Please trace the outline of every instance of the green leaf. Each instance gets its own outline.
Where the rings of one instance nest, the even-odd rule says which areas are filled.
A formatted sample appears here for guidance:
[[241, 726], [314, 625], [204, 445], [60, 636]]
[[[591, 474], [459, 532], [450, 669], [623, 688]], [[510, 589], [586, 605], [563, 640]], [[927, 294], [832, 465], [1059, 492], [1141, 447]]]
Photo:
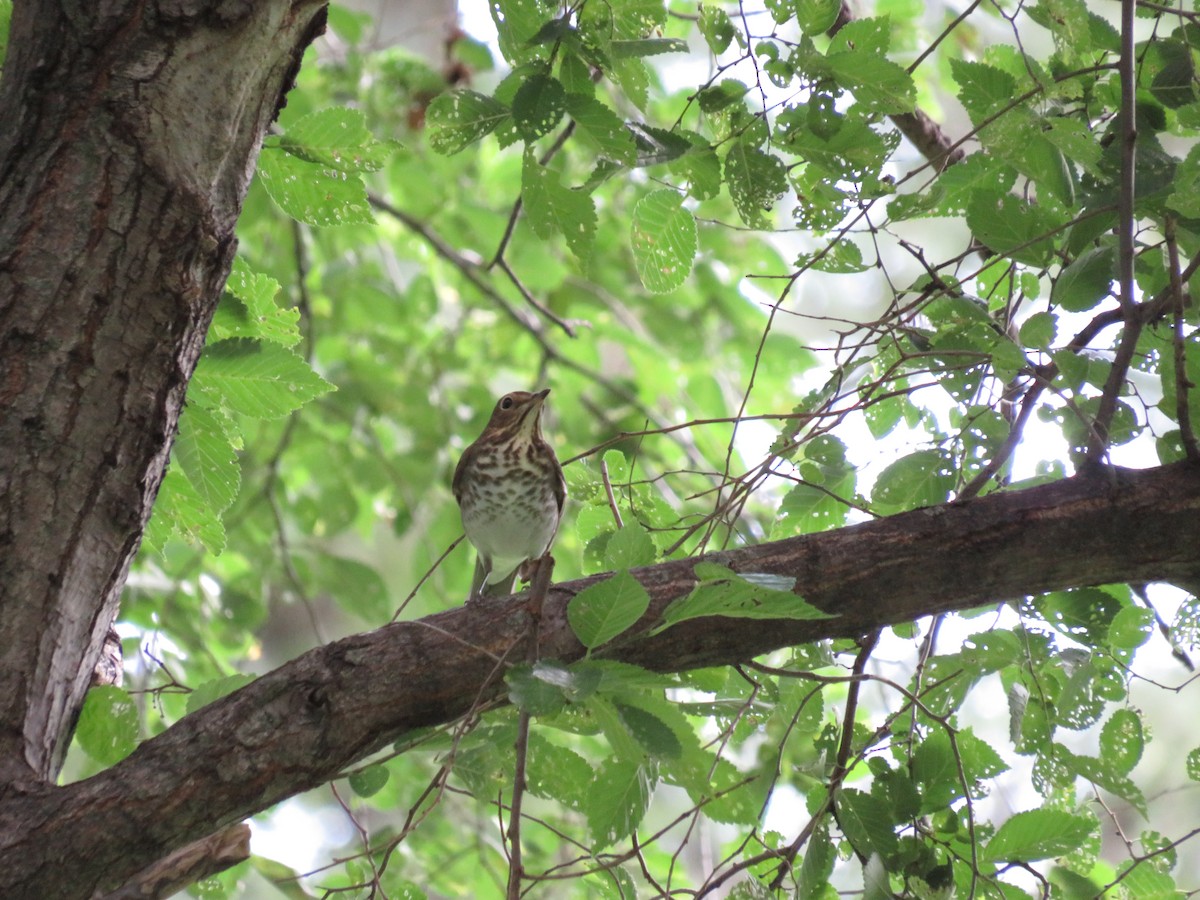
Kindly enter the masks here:
[[188, 694], [187, 700], [186, 713], [191, 714], [195, 712], [214, 701], [228, 695], [254, 681], [256, 676], [245, 674], [235, 674], [203, 682]]
[[1157, 49], [1163, 60], [1163, 66], [1154, 76], [1151, 82], [1150, 90], [1155, 99], [1170, 109], [1178, 109], [1196, 101], [1197, 97], [1197, 71], [1193, 48], [1188, 42], [1172, 37], [1156, 43]]
[[1003, 70], [984, 63], [953, 59], [950, 64], [954, 80], [960, 85], [959, 98], [974, 124], [978, 126], [1002, 108], [1010, 104], [1017, 91], [1017, 85], [1013, 76]]
[[587, 794], [583, 811], [587, 818], [591, 838], [596, 850], [606, 847], [632, 834], [645, 814], [651, 794], [651, 777], [645, 766], [625, 759], [611, 758], [601, 763]]
[[798, 876], [798, 900], [815, 900], [825, 897], [836, 856], [835, 849], [829, 837], [828, 826], [822, 823], [813, 830], [805, 849]]
[[1192, 749], [1187, 755], [1185, 762], [1185, 766], [1189, 779], [1196, 781], [1200, 781], [1200, 747]]
[[175, 532], [202, 544], [212, 553], [219, 554], [223, 551], [226, 541], [226, 533], [219, 513], [203, 500], [180, 467], [169, 468], [162, 481], [150, 525], [147, 531], [147, 541], [153, 546], [161, 550], [163, 543]]
[[284, 416], [334, 388], [314, 371], [301, 357], [277, 345], [239, 339], [230, 339], [207, 346], [198, 363], [191, 385], [198, 401], [214, 408], [223, 407], [253, 418], [269, 419]]
[[83, 750], [96, 761], [106, 766], [114, 765], [130, 754], [136, 747], [140, 734], [140, 726], [137, 708], [128, 693], [119, 687], [105, 685], [92, 688], [87, 692], [75, 731], [75, 739]]
[[765, 228], [769, 222], [765, 213], [770, 211], [787, 189], [785, 169], [780, 159], [761, 150], [744, 141], [734, 142], [725, 160], [725, 179], [737, 212], [747, 226], [754, 228]]
[[636, 155], [636, 146], [631, 134], [620, 117], [606, 105], [593, 97], [578, 93], [568, 93], [565, 97], [565, 109], [579, 127], [582, 133], [595, 144], [601, 156], [624, 165], [632, 164]]
[[643, 586], [627, 572], [619, 572], [612, 577], [596, 584], [591, 585], [572, 598], [568, 606], [568, 621], [581, 643], [590, 650], [608, 642], [634, 625], [645, 613], [649, 604], [649, 596]]
[[271, 198], [285, 213], [298, 221], [315, 226], [329, 226], [370, 223], [373, 219], [364, 184], [358, 175], [351, 175], [330, 166], [310, 162], [289, 153], [276, 144], [267, 143], [259, 156], [257, 173], [262, 184]]
[[841, 0], [795, 0], [796, 21], [804, 34], [810, 36], [824, 34], [836, 21], [841, 5]]
[[1129, 606], [1122, 609], [1115, 615], [1109, 628], [1108, 641], [1113, 648], [1123, 650], [1132, 650], [1144, 644], [1152, 635], [1154, 627], [1154, 616], [1151, 610], [1140, 607]]
[[300, 342], [299, 309], [280, 307], [275, 299], [280, 289], [279, 283], [269, 276], [252, 271], [242, 257], [238, 255], [235, 259], [226, 287], [226, 292], [222, 295], [208, 333], [208, 341], [213, 342], [234, 337], [255, 338], [272, 341], [288, 348]]
[[872, 112], [887, 115], [911, 112], [916, 105], [916, 87], [910, 74], [900, 65], [872, 52], [861, 50], [831, 54], [827, 58], [828, 69], [838, 83], [852, 92], [858, 102]]
[[1128, 775], [1140, 760], [1144, 746], [1144, 738], [1141, 717], [1133, 710], [1126, 708], [1116, 710], [1103, 727], [1100, 738], [1100, 750], [1102, 759], [1119, 773]]
[[512, 116], [517, 131], [524, 140], [533, 141], [547, 134], [558, 124], [567, 108], [567, 95], [561, 84], [553, 77], [543, 72], [527, 78], [517, 90], [512, 103]]
[[1099, 301], [1112, 294], [1115, 275], [1115, 253], [1112, 247], [1106, 246], [1091, 249], [1077, 258], [1061, 272], [1054, 282], [1051, 291], [1051, 301], [1062, 309], [1072, 312], [1082, 312], [1092, 309]]
[[836, 797], [837, 820], [848, 839], [857, 852], [865, 856], [876, 854], [886, 857], [895, 853], [899, 849], [891, 813], [879, 797], [853, 789], [841, 789]]
[[579, 664], [567, 666], [553, 660], [540, 660], [531, 666], [514, 666], [506, 675], [510, 698], [513, 703], [532, 715], [547, 716], [561, 710], [565, 703], [580, 703], [596, 693], [603, 676], [602, 671]]
[[703, 3], [700, 9], [698, 26], [710, 50], [714, 55], [718, 56], [725, 51], [733, 40], [735, 35], [735, 29], [726, 12], [722, 8]]
[[1152, 861], [1142, 860], [1124, 862], [1117, 871], [1121, 880], [1120, 885], [1123, 891], [1122, 896], [1139, 900], [1177, 900], [1186, 894], [1181, 891], [1170, 874], [1155, 866]]
[[817, 609], [792, 592], [778, 589], [775, 585], [763, 586], [720, 566], [702, 562], [696, 564], [695, 571], [700, 582], [690, 594], [674, 601], [664, 610], [661, 630], [689, 619], [712, 616], [765, 619], [794, 619], [807, 620], [827, 618], [832, 616]]
[[1028, 862], [1064, 856], [1076, 849], [1093, 832], [1095, 821], [1060, 810], [1043, 808], [1017, 813], [1002, 824], [985, 847], [986, 860], [996, 862], [1007, 861]]
[[583, 808], [587, 791], [593, 776], [593, 769], [584, 758], [569, 748], [550, 741], [535, 730], [529, 734], [528, 762], [526, 775], [528, 788], [532, 794], [561, 803], [570, 809], [578, 811]]
[[683, 752], [682, 745], [672, 729], [659, 717], [642, 708], [614, 701], [614, 706], [621, 721], [635, 739], [649, 755], [665, 759], [678, 759]]
[[240, 489], [241, 475], [235, 450], [218, 416], [202, 406], [194, 404], [185, 409], [179, 420], [179, 431], [172, 449], [172, 457], [195, 490], [197, 496], [213, 513], [220, 513], [232, 503]]
[[966, 214], [967, 223], [978, 239], [998, 254], [1009, 257], [1018, 262], [1036, 266], [1046, 265], [1050, 261], [1053, 246], [1050, 236], [1060, 224], [1056, 218], [1040, 206], [1028, 203], [1017, 197], [1007, 194], [979, 193], [969, 202]]
[[555, 233], [563, 234], [571, 250], [579, 260], [586, 261], [590, 254], [596, 231], [596, 212], [592, 198], [586, 191], [564, 188], [560, 183], [558, 174], [540, 165], [532, 153], [527, 151], [522, 168], [522, 197], [529, 220], [536, 234], [543, 239], [551, 237]]
[[648, 289], [656, 293], [665, 293], [681, 286], [690, 274], [697, 247], [697, 232], [694, 217], [682, 204], [681, 196], [673, 190], [660, 190], [651, 193], [641, 199], [634, 210], [631, 239], [635, 262], [642, 282]]
[[689, 49], [686, 41], [676, 38], [646, 38], [634, 40], [618, 40], [610, 42], [609, 47], [614, 59], [639, 58], [668, 53], [686, 53]]
[[634, 567], [652, 564], [657, 557], [657, 550], [649, 535], [639, 522], [626, 525], [613, 534], [608, 543], [606, 550], [606, 560], [608, 567], [613, 570], [627, 570]]
[[456, 154], [490, 133], [510, 116], [509, 108], [491, 97], [469, 90], [460, 90], [438, 95], [428, 106], [425, 119], [429, 144], [435, 151], [444, 155]]
[[1056, 318], [1051, 312], [1038, 312], [1031, 316], [1020, 327], [1020, 338], [1022, 345], [1038, 349], [1048, 349], [1055, 339], [1057, 328]]
[[278, 145], [291, 154], [301, 159], [347, 173], [373, 172], [381, 169], [394, 150], [394, 145], [376, 141], [366, 126], [365, 115], [359, 110], [343, 107], [333, 107], [314, 112], [292, 123]]
[[356, 795], [365, 798], [374, 795], [386, 785], [390, 777], [390, 772], [386, 766], [377, 764], [355, 772], [350, 775], [348, 780], [351, 788]]
[[957, 483], [957, 473], [953, 459], [948, 452], [940, 449], [929, 449], [915, 452], [892, 463], [878, 476], [872, 492], [872, 503], [877, 511], [886, 514], [944, 503]]

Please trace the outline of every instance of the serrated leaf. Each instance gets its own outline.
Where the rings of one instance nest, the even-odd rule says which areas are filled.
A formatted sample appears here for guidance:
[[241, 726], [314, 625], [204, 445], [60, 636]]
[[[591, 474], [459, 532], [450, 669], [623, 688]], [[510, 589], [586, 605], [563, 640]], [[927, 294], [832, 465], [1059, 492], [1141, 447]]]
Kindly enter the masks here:
[[572, 598], [568, 606], [568, 621], [581, 643], [590, 650], [606, 643], [632, 626], [644, 615], [649, 604], [649, 596], [644, 587], [627, 572], [619, 572], [612, 577], [584, 589]]
[[218, 417], [202, 406], [194, 404], [185, 408], [180, 417], [178, 434], [172, 449], [172, 457], [195, 490], [198, 497], [215, 513], [220, 513], [232, 503], [240, 489], [241, 475], [236, 452]]
[[209, 343], [233, 337], [258, 338], [275, 342], [287, 347], [293, 346], [300, 341], [298, 309], [282, 307], [275, 301], [280, 287], [278, 282], [266, 275], [252, 271], [241, 256], [235, 258], [231, 272], [208, 333]]
[[92, 688], [87, 692], [75, 731], [75, 739], [86, 753], [96, 761], [106, 766], [118, 763], [136, 748], [140, 730], [137, 707], [127, 692], [119, 687], [105, 685]]
[[857, 852], [867, 856], [877, 853], [883, 856], [894, 854], [899, 846], [893, 825], [891, 813], [880, 798], [854, 789], [843, 789], [838, 792], [836, 797], [837, 819], [846, 836]]
[[661, 719], [652, 713], [642, 708], [614, 701], [614, 706], [621, 721], [635, 739], [650, 756], [666, 759], [678, 759], [683, 752], [682, 745], [672, 729]]
[[545, 73], [539, 73], [527, 78], [519, 87], [512, 101], [512, 118], [518, 133], [525, 141], [533, 141], [549, 133], [558, 123], [566, 111], [566, 92], [558, 80]]
[[685, 53], [689, 50], [686, 41], [676, 38], [645, 38], [633, 40], [616, 40], [611, 42], [608, 47], [614, 59], [640, 58], [668, 53]]
[[856, 100], [870, 111], [887, 115], [910, 112], [914, 109], [916, 102], [916, 87], [911, 75], [901, 66], [875, 53], [859, 50], [848, 52], [831, 54], [825, 59], [828, 69], [838, 83], [852, 92]]
[[564, 236], [569, 247], [579, 260], [586, 261], [590, 254], [596, 230], [596, 214], [593, 199], [587, 192], [562, 187], [557, 173], [540, 165], [532, 153], [526, 152], [522, 169], [522, 199], [531, 225], [538, 236], [545, 239], [558, 232]]
[[284, 213], [301, 222], [316, 226], [331, 226], [369, 223], [374, 221], [365, 186], [359, 177], [322, 164], [313, 163], [290, 154], [278, 146], [265, 145], [259, 157], [257, 174], [268, 194]]
[[734, 27], [727, 13], [719, 7], [705, 4], [700, 7], [698, 26], [710, 50], [714, 55], [718, 56], [725, 51], [733, 40], [735, 35]]
[[815, 900], [824, 896], [832, 872], [836, 854], [828, 833], [828, 825], [820, 824], [813, 831], [806, 846], [798, 877], [798, 899], [803, 900]]
[[619, 529], [611, 538], [606, 549], [606, 559], [608, 567], [614, 571], [652, 564], [657, 557], [657, 550], [647, 531], [638, 523], [634, 522]]
[[950, 454], [940, 449], [929, 449], [915, 452], [892, 463], [883, 470], [877, 479], [872, 492], [872, 504], [880, 513], [891, 513], [944, 503], [957, 483], [957, 473], [954, 461]]
[[219, 514], [204, 501], [179, 466], [168, 469], [161, 483], [147, 537], [159, 550], [173, 531], [191, 540], [199, 542], [214, 554], [220, 554], [225, 548], [226, 534]]
[[633, 833], [646, 812], [651, 794], [651, 779], [646, 767], [630, 760], [615, 758], [601, 763], [586, 796], [584, 811], [595, 850], [599, 850]]
[[1108, 631], [1108, 641], [1113, 648], [1121, 650], [1133, 650], [1145, 643], [1153, 633], [1154, 625], [1154, 615], [1152, 611], [1142, 607], [1128, 606], [1119, 610], [1113, 618]]
[[303, 358], [280, 346], [242, 339], [230, 339], [207, 346], [199, 361], [190, 387], [198, 401], [215, 408], [225, 408], [253, 418], [270, 419], [284, 416], [334, 388], [313, 370]]
[[1196, 781], [1200, 781], [1200, 746], [1189, 751], [1185, 760], [1185, 766], [1189, 779]]
[[697, 247], [697, 233], [695, 221], [690, 211], [683, 207], [680, 195], [671, 190], [658, 190], [642, 198], [635, 208], [631, 230], [631, 242], [636, 266], [643, 284], [654, 293], [664, 293], [679, 287], [690, 274]]
[[360, 797], [369, 797], [374, 795], [386, 785], [390, 777], [390, 773], [387, 767], [383, 765], [373, 765], [353, 773], [348, 778], [351, 789]]
[[1063, 856], [1073, 851], [1092, 833], [1095, 824], [1093, 820], [1060, 810], [1043, 808], [1017, 813], [1002, 824], [984, 849], [986, 859], [993, 861], [1011, 861], [1030, 862]]
[[1021, 326], [1019, 334], [1021, 342], [1023, 346], [1041, 349], [1048, 349], [1054, 341], [1057, 330], [1057, 322], [1055, 316], [1051, 313], [1043, 311], [1030, 316]]
[[367, 128], [365, 116], [360, 110], [343, 107], [333, 107], [316, 111], [292, 123], [280, 141], [280, 146], [293, 155], [312, 163], [316, 163], [343, 172], [354, 173], [379, 171], [394, 151], [394, 144], [378, 142]]
[[633, 137], [620, 117], [610, 108], [595, 97], [577, 93], [567, 93], [565, 99], [565, 110], [577, 124], [583, 134], [593, 142], [602, 156], [624, 165], [632, 164], [636, 155], [636, 147]]
[[795, 0], [796, 21], [804, 34], [810, 36], [823, 34], [829, 30], [836, 20], [841, 6], [841, 0]]
[[438, 95], [430, 104], [426, 111], [425, 123], [429, 144], [437, 152], [444, 155], [454, 155], [490, 133], [509, 117], [510, 112], [507, 106], [491, 97], [472, 90], [460, 90]]
[[696, 564], [694, 570], [700, 582], [690, 594], [674, 601], [664, 610], [661, 630], [691, 619], [709, 616], [720, 616], [738, 618], [813, 620], [832, 617], [809, 604], [792, 592], [765, 587], [739, 577], [731, 571], [715, 564], [702, 562]]
[[568, 748], [552, 742], [534, 730], [529, 736], [528, 761], [526, 775], [528, 789], [535, 796], [554, 800], [572, 810], [579, 811], [583, 808], [587, 791], [593, 776], [592, 766], [579, 754]]
[[1102, 759], [1120, 773], [1127, 776], [1140, 760], [1144, 746], [1144, 738], [1141, 718], [1136, 712], [1127, 708], [1116, 709], [1102, 729], [1100, 739], [1100, 750]]
[[1050, 262], [1053, 246], [1049, 237], [1060, 223], [1044, 208], [1011, 195], [982, 192], [973, 197], [968, 204], [966, 214], [967, 223], [978, 239], [998, 254], [1029, 265], [1042, 266]]
[[1082, 312], [1092, 309], [1098, 302], [1112, 293], [1115, 274], [1115, 254], [1113, 248], [1105, 246], [1092, 249], [1078, 257], [1060, 273], [1054, 282], [1051, 291], [1051, 301], [1062, 309], [1072, 312]]
[[738, 141], [733, 145], [725, 159], [725, 179], [730, 195], [739, 214], [745, 224], [752, 228], [766, 227], [768, 220], [766, 214], [787, 190], [786, 172], [781, 160], [743, 141]]

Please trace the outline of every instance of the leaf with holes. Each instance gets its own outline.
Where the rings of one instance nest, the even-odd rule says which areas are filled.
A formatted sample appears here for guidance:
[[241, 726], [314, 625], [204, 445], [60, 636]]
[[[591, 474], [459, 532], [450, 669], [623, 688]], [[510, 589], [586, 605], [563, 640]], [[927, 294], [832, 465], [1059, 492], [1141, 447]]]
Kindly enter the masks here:
[[644, 197], [635, 207], [631, 232], [631, 240], [635, 263], [642, 282], [648, 289], [657, 293], [665, 293], [682, 285], [690, 273], [697, 248], [697, 232], [694, 216], [682, 206], [682, 198], [673, 190], [658, 190]]

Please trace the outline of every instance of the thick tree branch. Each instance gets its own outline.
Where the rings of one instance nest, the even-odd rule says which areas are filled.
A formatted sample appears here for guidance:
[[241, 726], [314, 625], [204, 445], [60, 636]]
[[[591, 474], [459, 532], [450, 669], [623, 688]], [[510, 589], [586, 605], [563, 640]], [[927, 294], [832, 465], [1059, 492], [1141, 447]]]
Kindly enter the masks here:
[[[338, 775], [345, 767], [411, 731], [450, 722], [479, 703], [503, 700], [502, 659], [522, 660], [530, 632], [525, 604], [500, 598], [354, 636], [313, 650], [199, 711], [141, 746], [122, 763], [86, 781], [60, 788], [40, 786], [6, 797], [0, 810], [0, 896], [88, 897], [94, 889], [113, 886], [173, 850]], [[1056, 589], [1123, 581], [1194, 581], [1200, 564], [1200, 464], [1188, 462], [1144, 471], [1099, 468], [1062, 482], [912, 512], [834, 531], [705, 556], [738, 572], [763, 572], [795, 579], [795, 591], [835, 616], [821, 621], [694, 620], [649, 637], [629, 636], [605, 655], [662, 671], [732, 663], [773, 649], [832, 636], [858, 636], [880, 626]], [[554, 586], [543, 609], [540, 656], [572, 661], [583, 654], [564, 618], [568, 599], [602, 575]], [[657, 622], [666, 604], [692, 590], [694, 558], [633, 570], [653, 601], [637, 632], [642, 634]], [[89, 861], [85, 871], [60, 865], [63, 858]]]

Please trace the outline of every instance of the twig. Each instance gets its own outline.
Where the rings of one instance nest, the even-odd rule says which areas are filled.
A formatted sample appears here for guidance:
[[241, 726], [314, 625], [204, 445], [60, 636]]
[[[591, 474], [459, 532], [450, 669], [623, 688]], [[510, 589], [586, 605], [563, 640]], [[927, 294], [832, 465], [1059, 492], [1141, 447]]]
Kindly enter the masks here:
[[[502, 259], [514, 232], [523, 204], [519, 195], [511, 211], [504, 233], [493, 257], [486, 267], [489, 269], [499, 264]], [[576, 124], [573, 118], [538, 161], [539, 166], [546, 166], [561, 149], [575, 130]]]
[[1173, 339], [1176, 392], [1176, 414], [1184, 449], [1188, 458], [1194, 460], [1200, 457], [1200, 448], [1191, 422], [1188, 395], [1189, 389], [1194, 386], [1188, 377], [1183, 329], [1184, 307], [1184, 289], [1181, 274], [1178, 247], [1176, 239], [1176, 223], [1174, 215], [1167, 215], [1165, 225], [1165, 236], [1168, 255], [1171, 297], [1173, 302]]
[[1125, 328], [1101, 396], [1089, 442], [1087, 457], [1093, 463], [1101, 462], [1109, 444], [1109, 430], [1117, 408], [1118, 397], [1134, 355], [1142, 324], [1140, 311], [1134, 297], [1134, 265], [1136, 130], [1136, 93], [1134, 17], [1136, 3], [1132, 0], [1122, 0], [1121, 15], [1121, 54], [1118, 66], [1121, 84], [1120, 140], [1121, 166], [1118, 199], [1118, 261], [1119, 301]]
[[501, 259], [497, 261], [498, 267], [507, 275], [510, 281], [529, 305], [533, 306], [541, 315], [561, 328], [568, 336], [573, 338], [577, 336], [573, 325], [560, 317], [539, 301], [516, 275], [506, 260]]
[[[521, 834], [522, 803], [526, 785], [526, 770], [531, 716], [524, 707], [519, 712], [515, 750], [515, 767], [509, 825], [507, 835], [509, 846], [509, 869], [506, 896], [507, 900], [519, 900], [524, 872], [522, 861]], [[537, 563], [528, 602], [531, 621], [531, 633], [527, 650], [527, 661], [532, 664], [537, 661], [539, 652], [541, 615], [552, 577], [555, 559], [547, 552]]]
[[611, 511], [618, 529], [624, 527], [622, 518], [613, 490], [606, 462], [602, 458], [600, 464], [600, 470], [603, 483]]

